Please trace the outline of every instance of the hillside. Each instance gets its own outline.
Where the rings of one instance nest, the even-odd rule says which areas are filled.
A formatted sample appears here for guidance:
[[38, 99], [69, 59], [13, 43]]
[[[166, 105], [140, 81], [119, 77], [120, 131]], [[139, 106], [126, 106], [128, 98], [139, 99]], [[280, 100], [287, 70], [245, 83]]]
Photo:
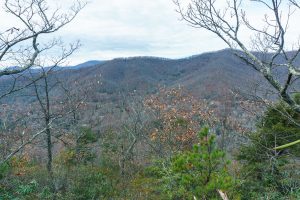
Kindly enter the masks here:
[[[96, 93], [104, 93], [111, 94], [122, 91], [131, 91], [136, 90], [142, 93], [147, 93], [152, 92], [159, 86], [175, 87], [179, 85], [190, 90], [193, 94], [202, 98], [217, 98], [231, 91], [237, 89], [242, 91], [249, 90], [252, 84], [262, 80], [255, 71], [243, 63], [228, 50], [207, 53], [182, 59], [169, 59], [149, 57], [119, 58], [96, 65], [62, 72], [61, 76], [70, 83], [77, 81], [83, 87], [92, 87], [92, 91]], [[100, 80], [101, 86], [98, 85]]]
[[[127, 94], [134, 91], [138, 94], [143, 96], [154, 92], [160, 87], [176, 87], [180, 86], [188, 90], [196, 97], [213, 100], [219, 100], [227, 96], [232, 96], [232, 90], [243, 95], [245, 94], [250, 95], [255, 94], [264, 95], [265, 89], [269, 87], [265, 80], [258, 73], [235, 56], [229, 49], [206, 53], [181, 59], [172, 59], [153, 57], [143, 57], [119, 58], [107, 61], [89, 61], [73, 67], [58, 68], [53, 74], [55, 75], [51, 80], [55, 81], [59, 80], [72, 90], [76, 91], [78, 97], [84, 91], [89, 93], [87, 101], [92, 102], [101, 102], [112, 103], [119, 99], [119, 93]], [[34, 97], [28, 96], [30, 88], [1, 100], [4, 103], [12, 103], [16, 101], [23, 103], [35, 101]], [[14, 81], [7, 77], [0, 78], [0, 89], [2, 94], [9, 90]], [[27, 81], [26, 72], [17, 79], [16, 86], [23, 86]], [[278, 68], [277, 72], [284, 82], [286, 78], [285, 72]], [[55, 96], [59, 95], [58, 91], [54, 89], [53, 94]], [[292, 84], [297, 87], [297, 81]]]
[[[231, 95], [231, 91], [238, 91], [242, 93], [254, 92], [254, 88], [258, 85], [266, 86], [264, 79], [250, 67], [245, 64], [232, 54], [230, 50], [227, 49], [219, 51], [201, 54], [181, 59], [171, 59], [151, 57], [118, 58], [108, 61], [93, 61], [84, 63], [73, 67], [61, 68], [62, 70], [55, 71], [55, 76], [69, 87], [75, 90], [78, 85], [82, 88], [88, 89], [89, 93], [89, 101], [98, 102], [102, 102], [106, 100], [110, 102], [117, 98], [116, 95], [121, 92], [126, 93], [135, 91], [142, 95], [155, 92], [158, 87], [166, 86], [167, 87], [176, 87], [181, 86], [189, 90], [194, 95], [201, 98], [210, 99], [217, 99], [221, 98], [225, 95]], [[23, 91], [2, 100], [6, 103], [11, 103], [16, 99], [22, 102], [35, 101], [31, 98], [23, 98], [28, 91]], [[6, 76], [0, 80], [0, 84], [1, 94], [8, 90], [12, 82]], [[20, 77], [16, 84], [22, 86], [26, 81], [24, 77]]]

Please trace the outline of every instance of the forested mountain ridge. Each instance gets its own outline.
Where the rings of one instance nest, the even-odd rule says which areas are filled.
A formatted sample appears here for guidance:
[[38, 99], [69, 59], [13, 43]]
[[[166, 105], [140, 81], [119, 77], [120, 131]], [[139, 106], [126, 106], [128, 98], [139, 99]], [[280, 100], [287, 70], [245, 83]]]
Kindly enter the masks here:
[[[89, 61], [73, 67], [58, 67], [53, 74], [60, 80], [70, 87], [76, 82], [82, 88], [88, 88], [93, 94], [93, 101], [102, 101], [99, 96], [114, 95], [120, 92], [128, 92], [137, 91], [141, 94], [146, 94], [153, 93], [159, 87], [176, 87], [180, 86], [190, 91], [194, 95], [201, 98], [210, 99], [222, 98], [225, 94], [229, 94], [233, 91], [252, 92], [258, 87], [269, 87], [263, 77], [233, 54], [230, 49], [220, 50], [220, 51], [205, 53], [181, 59], [172, 59], [153, 57], [143, 57], [121, 58], [105, 61]], [[5, 78], [0, 79], [2, 91], [7, 90], [12, 83]], [[285, 80], [285, 72], [279, 69], [277, 73]], [[24, 81], [21, 77], [17, 84], [23, 85]], [[10, 102], [13, 95], [5, 100], [5, 102]], [[17, 93], [20, 98], [22, 93]]]
[[[244, 91], [250, 85], [260, 79], [258, 74], [248, 66], [247, 66], [228, 50], [222, 50], [215, 52], [207, 53], [182, 59], [170, 59], [150, 57], [119, 58], [96, 65], [82, 68], [77, 70], [64, 71], [58, 76], [63, 76], [65, 80], [82, 82], [82, 85], [94, 83], [96, 87], [94, 92], [111, 93], [122, 91], [130, 91], [137, 90], [146, 93], [152, 92], [155, 87], [160, 86], [175, 87], [179, 85], [190, 90], [196, 96], [204, 98], [211, 98], [221, 96], [225, 89], [227, 91], [239, 88]], [[98, 80], [102, 83], [101, 87], [97, 86]]]
[[[136, 90], [144, 94], [151, 93], [159, 86], [174, 87], [181, 86], [189, 90], [196, 96], [202, 98], [211, 99], [218, 98], [237, 90], [244, 93], [255, 90], [255, 87], [270, 87], [262, 76], [232, 53], [230, 49], [220, 50], [220, 51], [205, 53], [181, 59], [172, 59], [149, 57], [119, 58], [104, 62], [100, 64], [81, 68], [77, 70], [64, 71], [58, 76], [63, 76], [66, 81], [79, 81], [84, 88], [85, 83], [89, 85], [95, 93], [106, 93], [110, 94], [122, 91], [132, 91]], [[278, 68], [276, 74], [281, 77], [283, 82], [287, 77], [285, 71]], [[256, 52], [257, 55], [266, 56], [264, 55]], [[101, 88], [97, 83], [101, 82]]]

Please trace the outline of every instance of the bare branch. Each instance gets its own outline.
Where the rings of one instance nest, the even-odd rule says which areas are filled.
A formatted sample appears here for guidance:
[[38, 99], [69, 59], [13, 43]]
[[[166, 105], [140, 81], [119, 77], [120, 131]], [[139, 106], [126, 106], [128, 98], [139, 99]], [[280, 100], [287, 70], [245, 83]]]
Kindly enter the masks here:
[[[252, 25], [246, 17], [246, 13], [241, 9], [243, 0], [230, 0], [227, 6], [218, 6], [219, 1], [213, 0], [190, 0], [187, 6], [183, 6], [183, 3], [179, 0], [174, 0], [178, 12], [184, 20], [194, 27], [203, 28], [215, 34], [227, 44], [230, 48], [234, 50], [233, 53], [250, 66], [264, 76], [264, 77], [278, 93], [279, 97], [293, 108], [296, 112], [300, 112], [300, 106], [293, 98], [290, 89], [293, 78], [296, 78], [300, 76], [300, 68], [294, 65], [294, 63], [299, 54], [299, 49], [292, 58], [289, 58], [286, 48], [286, 34], [288, 25], [292, 12], [288, 4], [287, 18], [285, 22], [283, 22], [283, 16], [281, 8], [284, 1], [271, 0], [273, 1], [255, 0], [251, 0], [262, 5], [266, 8], [266, 13], [270, 11], [273, 14], [270, 16], [266, 15], [263, 21], [265, 25], [262, 29]], [[258, 57], [239, 36], [240, 28], [241, 24], [245, 25], [248, 29], [254, 33], [256, 37], [253, 41], [256, 50], [260, 50], [264, 53], [268, 53], [265, 60]], [[274, 69], [278, 66], [284, 66], [288, 69], [287, 80], [284, 84], [280, 79], [274, 75]], [[293, 5], [297, 6], [300, 4], [295, 0], [289, 0]], [[281, 61], [283, 56], [285, 62]], [[235, 49], [241, 50], [241, 53]]]

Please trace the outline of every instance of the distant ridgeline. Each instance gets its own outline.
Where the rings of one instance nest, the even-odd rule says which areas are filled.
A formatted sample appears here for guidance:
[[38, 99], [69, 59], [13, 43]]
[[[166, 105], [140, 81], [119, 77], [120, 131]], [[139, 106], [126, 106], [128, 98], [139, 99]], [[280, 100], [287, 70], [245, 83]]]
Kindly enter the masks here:
[[[270, 87], [261, 76], [238, 58], [232, 54], [231, 50], [226, 49], [218, 51], [206, 53], [181, 59], [171, 59], [155, 57], [143, 57], [119, 58], [107, 61], [101, 61], [93, 60], [75, 66], [65, 67], [59, 67], [54, 74], [59, 79], [71, 86], [73, 82], [77, 82], [82, 88], [88, 88], [93, 94], [94, 98], [89, 100], [96, 101], [102, 101], [100, 96], [107, 95], [113, 95], [122, 92], [129, 92], [136, 91], [142, 94], [148, 94], [154, 92], [159, 86], [174, 87], [179, 85], [189, 90], [194, 95], [201, 98], [212, 99], [216, 99], [221, 98], [225, 95], [232, 95], [232, 91], [236, 91], [243, 95], [255, 90], [255, 87]], [[0, 93], [10, 88], [11, 83], [7, 77], [3, 77], [0, 81]], [[10, 97], [2, 100], [2, 101], [11, 103], [17, 99], [14, 95]], [[279, 76], [283, 75], [286, 71], [279, 69], [275, 72]], [[25, 80], [21, 77], [17, 82], [17, 84], [23, 85]], [[113, 100], [113, 97], [105, 96], [106, 101]], [[26, 97], [20, 102], [25, 102], [31, 99]], [[18, 93], [18, 98], [22, 98], [22, 94]], [[300, 63], [299, 58], [296, 62]], [[293, 83], [297, 85], [298, 81]]]

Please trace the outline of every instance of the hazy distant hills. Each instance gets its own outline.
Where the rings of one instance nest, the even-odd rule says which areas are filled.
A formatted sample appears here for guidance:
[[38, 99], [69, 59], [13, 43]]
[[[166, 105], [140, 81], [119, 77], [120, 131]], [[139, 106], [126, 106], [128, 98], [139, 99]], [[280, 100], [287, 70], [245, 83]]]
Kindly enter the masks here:
[[[188, 89], [198, 96], [205, 98], [212, 98], [221, 96], [229, 92], [234, 89], [246, 90], [253, 83], [263, 80], [253, 69], [243, 63], [228, 50], [207, 53], [182, 59], [169, 59], [150, 57], [121, 58], [108, 61], [92, 66], [81, 68], [62, 73], [61, 76], [65, 76], [70, 82], [78, 81], [82, 83], [81, 86], [88, 85], [93, 88], [95, 92], [111, 94], [121, 91], [130, 91], [137, 90], [143, 93], [151, 92], [158, 86], [174, 87], [179, 85]], [[100, 80], [101, 85], [98, 84]]]
[[[94, 102], [101, 101], [103, 98], [110, 101], [113, 96], [121, 92], [125, 93], [135, 91], [141, 94], [146, 94], [154, 92], [158, 86], [174, 87], [181, 86], [189, 90], [198, 97], [211, 99], [220, 98], [227, 94], [231, 94], [231, 90], [238, 90], [247, 93], [253, 89], [254, 85], [267, 85], [263, 78], [254, 70], [232, 54], [229, 49], [197, 55], [182, 59], [170, 59], [151, 57], [120, 58], [108, 61], [91, 61], [72, 67], [65, 68], [56, 72], [57, 77], [75, 90], [79, 87], [85, 91], [89, 91], [91, 94], [90, 100]], [[285, 72], [279, 72], [280, 75], [285, 79]], [[3, 89], [4, 80], [0, 81]]]
[[89, 67], [104, 63], [106, 61], [95, 60], [91, 60], [74, 66], [70, 66], [66, 68], [73, 69], [78, 69], [82, 68]]

